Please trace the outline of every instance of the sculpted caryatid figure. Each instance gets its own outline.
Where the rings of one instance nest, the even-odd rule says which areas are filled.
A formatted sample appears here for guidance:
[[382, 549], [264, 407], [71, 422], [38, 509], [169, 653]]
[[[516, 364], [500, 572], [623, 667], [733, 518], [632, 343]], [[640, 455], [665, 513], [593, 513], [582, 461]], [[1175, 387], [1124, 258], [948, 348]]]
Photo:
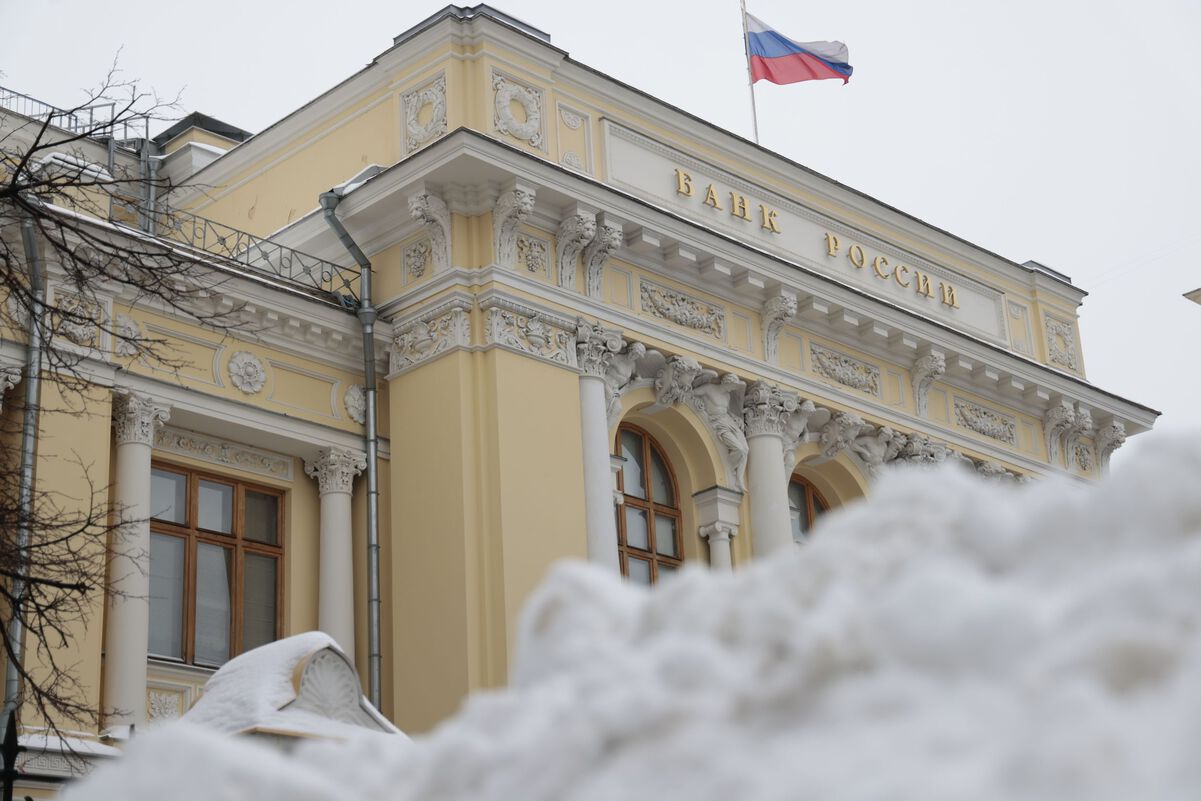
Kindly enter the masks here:
[[719, 381], [714, 381], [715, 374], [710, 371], [704, 371], [693, 388], [696, 408], [707, 418], [717, 439], [726, 450], [732, 463], [734, 475], [738, 483], [742, 484], [749, 448], [743, 429], [741, 412], [745, 385], [736, 375], [729, 373], [723, 375]]
[[877, 476], [883, 465], [896, 458], [905, 442], [905, 438], [886, 426], [877, 428], [869, 424], [861, 428], [859, 434], [850, 442], [850, 450], [859, 456], [867, 467], [868, 473], [873, 477]]
[[621, 394], [635, 378], [637, 374], [639, 361], [643, 359], [647, 352], [645, 345], [640, 342], [632, 342], [620, 352], [612, 356], [606, 369], [604, 379], [606, 386], [607, 414], [611, 422], [619, 411]]

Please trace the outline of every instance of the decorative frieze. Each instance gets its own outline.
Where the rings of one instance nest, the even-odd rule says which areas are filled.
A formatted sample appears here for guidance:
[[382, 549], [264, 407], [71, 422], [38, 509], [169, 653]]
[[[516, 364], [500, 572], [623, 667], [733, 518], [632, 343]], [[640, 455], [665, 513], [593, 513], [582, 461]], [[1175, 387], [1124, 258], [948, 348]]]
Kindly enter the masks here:
[[935, 380], [946, 373], [946, 362], [945, 355], [939, 352], [931, 351], [916, 359], [911, 369], [911, 374], [916, 414], [920, 417], [928, 417], [928, 390]]
[[463, 347], [471, 344], [469, 305], [466, 300], [455, 300], [426, 312], [415, 320], [403, 326], [395, 333], [389, 359], [389, 371], [394, 374], [423, 362], [455, 347]]
[[366, 422], [366, 393], [364, 384], [353, 384], [347, 388], [343, 398], [345, 408], [350, 419], [361, 425]]
[[411, 279], [418, 279], [424, 276], [427, 271], [432, 255], [432, 245], [428, 239], [422, 239], [406, 248], [403, 255], [404, 270]]
[[232, 382], [235, 387], [245, 394], [254, 395], [261, 391], [266, 381], [265, 367], [257, 356], [247, 351], [238, 351], [231, 357], [227, 368]]
[[956, 396], [954, 400], [954, 408], [956, 420], [959, 425], [981, 435], [1012, 446], [1017, 446], [1016, 420], [1012, 417]]
[[576, 286], [577, 263], [579, 255], [596, 235], [597, 225], [594, 215], [582, 213], [568, 214], [561, 222], [556, 236], [556, 274], [558, 286], [574, 290]]
[[576, 343], [574, 326], [533, 309], [507, 300], [494, 299], [481, 304], [486, 316], [486, 341], [490, 344], [497, 344], [556, 363], [572, 367], [576, 366]]
[[121, 391], [113, 397], [113, 421], [117, 445], [134, 444], [153, 445], [156, 428], [166, 422], [169, 416], [170, 406], [156, 402], [144, 395], [129, 391]]
[[603, 300], [603, 269], [608, 258], [620, 248], [624, 242], [623, 228], [619, 224], [603, 219], [603, 215], [598, 215], [595, 235], [583, 251], [583, 259], [585, 279], [585, 291], [588, 297], [598, 300]]
[[500, 194], [494, 206], [492, 216], [494, 257], [498, 265], [507, 268], [514, 267], [517, 257], [517, 238], [519, 225], [527, 219], [535, 205], [535, 191], [532, 186], [519, 185]]
[[763, 335], [764, 358], [766, 362], [773, 365], [778, 363], [778, 353], [779, 337], [784, 325], [789, 322], [795, 317], [798, 307], [797, 299], [794, 294], [782, 291], [766, 301], [761, 311]]
[[450, 265], [451, 215], [446, 203], [440, 198], [424, 189], [420, 189], [408, 198], [409, 208], [412, 218], [424, 226], [430, 239], [431, 258], [434, 272], [439, 273], [449, 269]]
[[[405, 121], [406, 145], [407, 152], [411, 153], [427, 143], [445, 134], [447, 130], [447, 103], [444, 74], [440, 74], [435, 80], [402, 95], [402, 103]], [[426, 108], [430, 110], [424, 122], [420, 121]]]
[[811, 342], [810, 349], [813, 371], [824, 378], [865, 393], [880, 397], [881, 391], [880, 369], [876, 366]]
[[721, 307], [705, 302], [673, 289], [643, 280], [640, 284], [640, 298], [642, 311], [684, 327], [699, 331], [722, 340], [725, 335], [725, 311]]
[[1048, 352], [1048, 359], [1050, 363], [1077, 372], [1079, 368], [1075, 338], [1075, 327], [1071, 322], [1047, 316], [1045, 316], [1045, 329]]
[[103, 309], [96, 303], [73, 294], [59, 293], [56, 301], [57, 333], [75, 345], [85, 348], [94, 348], [100, 345], [100, 322], [103, 317]]
[[317, 457], [311, 460], [306, 459], [304, 467], [306, 475], [318, 481], [320, 495], [336, 492], [349, 494], [352, 490], [353, 479], [367, 467], [366, 456], [362, 452], [339, 448], [327, 448], [319, 451]]
[[164, 426], [155, 431], [153, 443], [156, 450], [273, 478], [290, 481], [293, 476], [293, 458], [287, 455], [256, 448], [177, 428]]
[[[506, 76], [498, 73], [493, 73], [494, 107], [495, 111], [494, 126], [499, 133], [511, 136], [532, 146], [541, 148], [543, 144], [543, 94], [541, 89], [520, 84]], [[513, 102], [521, 107], [523, 118], [519, 120], [513, 111]]]
[[549, 248], [549, 243], [544, 240], [523, 234], [518, 234], [516, 238], [516, 265], [518, 269], [523, 269], [527, 272], [542, 275], [547, 275]]

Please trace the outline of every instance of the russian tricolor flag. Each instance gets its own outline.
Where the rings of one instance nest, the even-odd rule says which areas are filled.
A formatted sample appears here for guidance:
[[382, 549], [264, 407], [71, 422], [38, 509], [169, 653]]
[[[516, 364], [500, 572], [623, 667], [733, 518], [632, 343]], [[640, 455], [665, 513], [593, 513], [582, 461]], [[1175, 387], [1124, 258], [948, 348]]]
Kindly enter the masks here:
[[747, 48], [753, 82], [764, 79], [776, 84], [785, 84], [803, 81], [837, 78], [847, 82], [852, 73], [847, 46], [841, 42], [796, 42], [784, 36], [748, 12], [745, 16], [747, 31]]

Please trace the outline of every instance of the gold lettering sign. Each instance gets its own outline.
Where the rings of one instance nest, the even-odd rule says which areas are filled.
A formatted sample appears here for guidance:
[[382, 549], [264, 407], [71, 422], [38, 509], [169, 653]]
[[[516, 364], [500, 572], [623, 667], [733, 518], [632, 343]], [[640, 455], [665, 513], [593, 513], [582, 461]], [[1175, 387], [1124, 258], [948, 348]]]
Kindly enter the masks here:
[[[884, 255], [875, 254], [870, 257], [871, 270], [875, 277], [884, 280], [892, 279], [901, 287], [908, 288], [912, 286], [916, 294], [926, 298], [934, 299], [935, 295], [930, 276], [916, 269], [903, 264], [892, 265]], [[869, 262], [868, 253], [860, 244], [851, 243], [845, 250], [847, 260], [857, 270], [865, 267]], [[939, 281], [938, 298], [941, 304], [953, 308], [959, 308], [957, 297], [956, 288], [948, 282]], [[837, 235], [826, 232], [824, 238], [827, 256], [831, 258], [837, 257], [842, 250], [842, 243]]]
[[[675, 168], [674, 173], [676, 194], [687, 198], [700, 197], [701, 204], [715, 211], [724, 211], [720, 198], [722, 194], [728, 194], [730, 204], [729, 211], [731, 217], [754, 224], [756, 217], [751, 213], [752, 201], [740, 193], [729, 190], [722, 191], [717, 184], [710, 183], [706, 186], [702, 197], [696, 193], [693, 176], [683, 169]], [[776, 235], [781, 233], [778, 211], [763, 203], [758, 203], [758, 220], [760, 229]]]

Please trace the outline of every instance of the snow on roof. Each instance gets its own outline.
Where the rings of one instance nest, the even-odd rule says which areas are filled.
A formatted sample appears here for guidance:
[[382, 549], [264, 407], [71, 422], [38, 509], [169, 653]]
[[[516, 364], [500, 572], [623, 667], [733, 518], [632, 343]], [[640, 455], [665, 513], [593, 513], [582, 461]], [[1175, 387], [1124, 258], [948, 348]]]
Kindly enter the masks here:
[[189, 722], [229, 734], [258, 732], [297, 737], [351, 737], [367, 732], [394, 734], [401, 733], [363, 698], [356, 671], [333, 639], [321, 632], [307, 632], [258, 647], [235, 658], [224, 665], [209, 679], [199, 700], [182, 718]]
[[395, 738], [301, 742], [293, 760], [253, 762], [233, 745], [148, 736], [63, 795], [61, 801], [197, 801], [213, 799], [368, 801], [597, 801], [633, 798], [699, 801], [822, 799], [834, 801], [1172, 801], [1201, 798], [1201, 531], [1201, 439], [1153, 434], [1108, 480], [1076, 490], [1064, 479], [1011, 488], [952, 468], [899, 470], [875, 483], [870, 499], [825, 516], [804, 548], [721, 575], [695, 566], [648, 593], [597, 568], [577, 563], [558, 566], [525, 606], [509, 689], [474, 695], [457, 714], [426, 736], [394, 749]]

